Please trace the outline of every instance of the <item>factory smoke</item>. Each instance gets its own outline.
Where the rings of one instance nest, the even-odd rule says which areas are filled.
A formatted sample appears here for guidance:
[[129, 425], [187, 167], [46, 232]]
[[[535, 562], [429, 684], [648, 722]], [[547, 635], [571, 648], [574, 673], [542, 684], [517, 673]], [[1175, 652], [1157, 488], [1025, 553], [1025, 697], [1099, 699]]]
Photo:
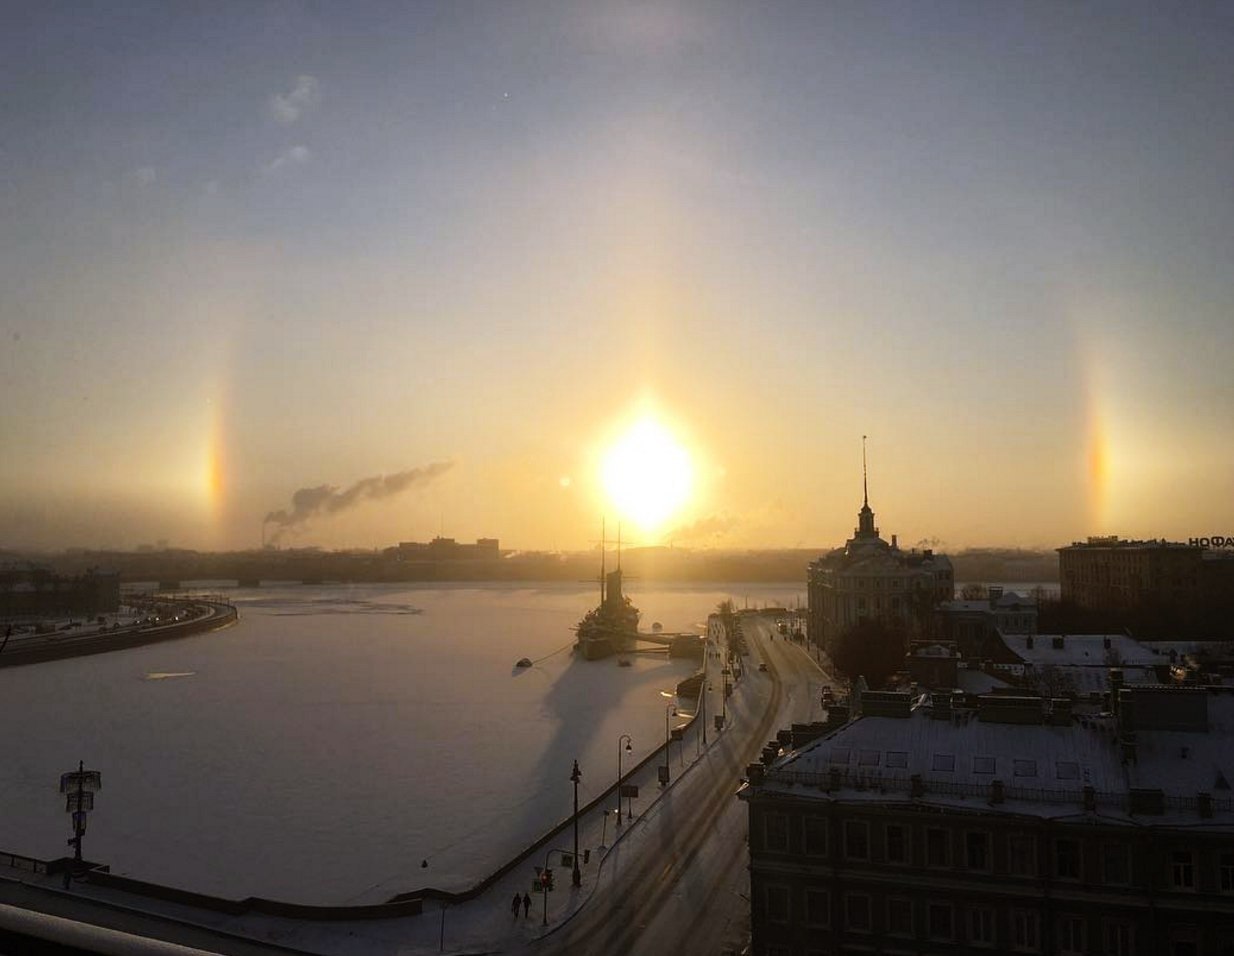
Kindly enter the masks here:
[[[363, 501], [379, 500], [399, 494], [413, 487], [427, 484], [453, 467], [453, 461], [444, 461], [387, 475], [372, 476], [360, 480], [342, 490], [330, 484], [298, 489], [292, 496], [290, 509], [281, 509], [268, 513], [263, 522], [263, 541], [276, 544], [283, 533], [321, 515], [332, 515], [346, 510]], [[265, 532], [268, 525], [273, 525], [274, 529], [267, 539]]]

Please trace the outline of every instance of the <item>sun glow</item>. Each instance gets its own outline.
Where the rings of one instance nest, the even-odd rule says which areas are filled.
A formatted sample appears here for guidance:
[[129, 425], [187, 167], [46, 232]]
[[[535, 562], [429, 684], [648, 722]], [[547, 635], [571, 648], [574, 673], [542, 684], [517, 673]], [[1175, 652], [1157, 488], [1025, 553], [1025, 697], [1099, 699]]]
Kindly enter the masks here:
[[654, 531], [676, 512], [688, 499], [691, 491], [693, 472], [688, 452], [662, 424], [650, 419], [642, 419], [633, 425], [609, 450], [603, 460], [601, 472], [603, 485], [610, 499], [623, 517], [633, 521], [644, 531]]

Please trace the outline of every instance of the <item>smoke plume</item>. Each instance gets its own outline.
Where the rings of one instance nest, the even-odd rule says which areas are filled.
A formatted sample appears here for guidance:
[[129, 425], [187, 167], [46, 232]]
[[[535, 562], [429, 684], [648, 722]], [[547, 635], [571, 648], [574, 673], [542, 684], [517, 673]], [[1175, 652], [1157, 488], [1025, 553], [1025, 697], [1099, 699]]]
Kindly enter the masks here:
[[427, 484], [454, 466], [452, 461], [433, 462], [422, 468], [414, 468], [392, 474], [367, 477], [342, 490], [332, 485], [321, 485], [297, 490], [292, 496], [290, 509], [281, 509], [267, 513], [262, 526], [275, 525], [275, 530], [268, 540], [272, 543], [277, 542], [281, 534], [321, 515], [332, 515], [346, 510], [363, 501], [378, 500], [396, 495], [416, 486]]

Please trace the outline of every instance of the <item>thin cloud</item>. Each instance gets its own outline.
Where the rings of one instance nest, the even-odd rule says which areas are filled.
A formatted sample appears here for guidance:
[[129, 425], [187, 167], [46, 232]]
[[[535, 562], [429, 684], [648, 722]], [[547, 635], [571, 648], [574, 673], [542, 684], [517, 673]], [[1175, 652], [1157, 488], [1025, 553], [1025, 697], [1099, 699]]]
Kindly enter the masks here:
[[263, 172], [268, 175], [277, 173], [287, 168], [306, 164], [312, 159], [312, 155], [308, 148], [302, 145], [297, 145], [288, 149], [263, 166]]
[[296, 79], [291, 90], [285, 93], [274, 93], [269, 100], [269, 109], [273, 118], [282, 125], [290, 125], [294, 123], [318, 101], [319, 87], [317, 80], [309, 75], [300, 75]]

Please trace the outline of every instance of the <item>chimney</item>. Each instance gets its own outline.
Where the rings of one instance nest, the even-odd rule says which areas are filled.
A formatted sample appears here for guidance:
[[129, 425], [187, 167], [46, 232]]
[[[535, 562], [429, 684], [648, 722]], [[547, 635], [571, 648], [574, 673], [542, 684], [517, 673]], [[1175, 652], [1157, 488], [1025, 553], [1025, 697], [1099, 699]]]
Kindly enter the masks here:
[[1213, 814], [1212, 794], [1207, 792], [1199, 792], [1197, 795], [1197, 806], [1200, 818], [1210, 819]]
[[910, 797], [917, 798], [924, 796], [925, 791], [923, 779], [920, 774], [913, 774], [910, 778]]
[[1109, 669], [1108, 675], [1110, 691], [1110, 711], [1117, 716], [1120, 711], [1120, 692], [1123, 688], [1124, 684], [1124, 673], [1121, 668], [1113, 667]]
[[1103, 639], [1103, 648], [1107, 650], [1111, 649], [1111, 640], [1109, 636], [1105, 636]]
[[990, 803], [994, 805], [998, 805], [1003, 803], [1005, 799], [1005, 790], [1004, 781], [995, 779], [991, 784], [991, 792]]
[[1028, 635], [1026, 638], [1026, 648], [1030, 650], [1034, 649], [1034, 639], [1032, 635]]
[[1000, 586], [991, 586], [988, 593], [989, 599], [989, 604], [991, 608], [995, 607], [1003, 595], [1003, 588]]
[[1083, 802], [1084, 810], [1088, 812], [1095, 812], [1096, 806], [1095, 789], [1090, 784], [1083, 787]]
[[898, 549], [897, 535], [892, 533], [891, 540], [891, 549]]

